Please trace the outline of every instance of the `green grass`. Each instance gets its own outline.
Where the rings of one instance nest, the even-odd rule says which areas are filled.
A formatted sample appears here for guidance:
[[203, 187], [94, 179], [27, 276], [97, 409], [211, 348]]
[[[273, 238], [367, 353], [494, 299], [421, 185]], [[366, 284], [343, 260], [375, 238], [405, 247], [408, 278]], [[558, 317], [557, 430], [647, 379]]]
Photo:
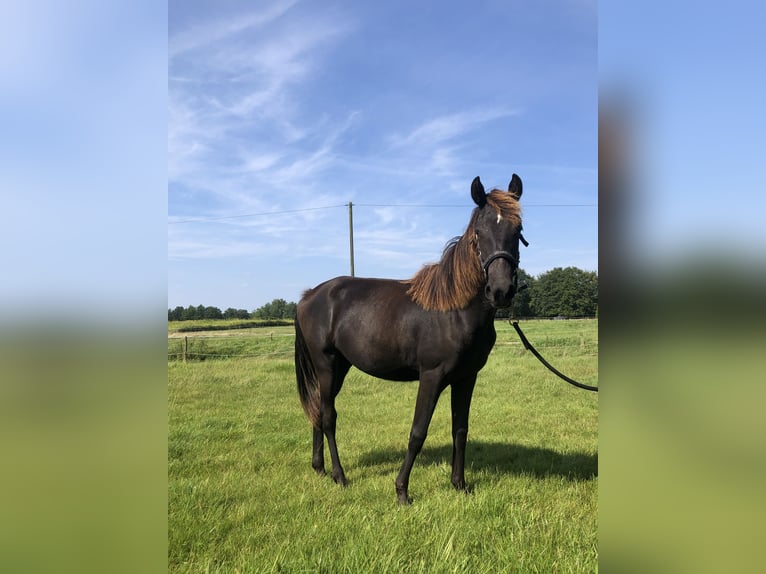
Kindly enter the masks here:
[[[345, 490], [311, 469], [311, 432], [296, 395], [289, 328], [275, 328], [273, 334], [246, 335], [205, 339], [211, 347], [241, 345], [252, 357], [168, 363], [169, 401], [169, 570], [182, 572], [594, 572], [597, 564], [597, 395], [570, 387], [546, 371], [520, 344], [510, 325], [498, 322], [498, 342], [486, 367], [480, 373], [473, 400], [466, 463], [467, 496], [454, 490], [450, 483], [451, 451], [449, 393], [442, 394], [424, 448], [416, 462], [409, 482], [413, 506], [398, 507], [393, 483], [404, 456], [418, 384], [378, 381], [352, 368], [337, 400], [339, 452], [350, 484]], [[530, 321], [523, 324], [527, 337], [560, 370], [586, 383], [597, 384], [597, 320]]]
[[294, 340], [294, 327], [291, 325], [248, 328], [218, 332], [198, 333], [185, 333], [173, 332], [168, 338], [168, 361], [182, 361], [184, 347], [187, 346], [187, 360], [200, 361], [215, 359], [243, 358], [278, 359], [292, 358], [294, 352], [293, 348]]

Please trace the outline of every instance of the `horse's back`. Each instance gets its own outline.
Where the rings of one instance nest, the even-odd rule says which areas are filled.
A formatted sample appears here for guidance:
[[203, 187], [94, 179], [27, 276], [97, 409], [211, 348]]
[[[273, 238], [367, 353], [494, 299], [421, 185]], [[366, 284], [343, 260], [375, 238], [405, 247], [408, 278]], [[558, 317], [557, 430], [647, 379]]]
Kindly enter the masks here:
[[299, 309], [303, 308], [304, 312], [311, 310], [317, 311], [318, 307], [329, 308], [333, 306], [341, 306], [347, 310], [352, 310], [357, 307], [371, 305], [393, 305], [402, 306], [415, 305], [407, 293], [407, 286], [405, 282], [388, 279], [362, 278], [346, 276], [339, 276], [324, 282], [315, 287], [305, 291], [298, 305]]

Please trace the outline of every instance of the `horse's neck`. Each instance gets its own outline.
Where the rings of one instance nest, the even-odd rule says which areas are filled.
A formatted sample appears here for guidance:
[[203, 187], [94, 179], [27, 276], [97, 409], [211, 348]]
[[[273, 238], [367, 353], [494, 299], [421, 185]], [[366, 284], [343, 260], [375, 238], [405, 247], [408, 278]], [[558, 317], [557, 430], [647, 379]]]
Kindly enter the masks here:
[[468, 306], [460, 312], [473, 319], [476, 323], [477, 328], [481, 328], [489, 325], [493, 325], [497, 309], [488, 302], [481, 293], [472, 299]]

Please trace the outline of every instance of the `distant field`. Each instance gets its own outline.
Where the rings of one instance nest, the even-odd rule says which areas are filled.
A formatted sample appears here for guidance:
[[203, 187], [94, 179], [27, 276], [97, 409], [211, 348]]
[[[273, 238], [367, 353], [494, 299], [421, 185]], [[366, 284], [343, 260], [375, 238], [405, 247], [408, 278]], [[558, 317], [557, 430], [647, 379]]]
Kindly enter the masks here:
[[[352, 369], [337, 400], [339, 451], [351, 486], [341, 489], [328, 477], [318, 477], [311, 468], [311, 432], [296, 395], [293, 361], [293, 327], [273, 327], [188, 335], [190, 355], [184, 364], [176, 354], [184, 338], [168, 338], [169, 428], [169, 571], [183, 572], [595, 572], [597, 562], [598, 396], [569, 386], [549, 373], [521, 346], [510, 324], [497, 322], [498, 341], [486, 367], [480, 372], [472, 406], [465, 470], [471, 495], [458, 494], [449, 483], [451, 450], [449, 393], [443, 394], [434, 416], [426, 444], [413, 469], [409, 490], [415, 504], [398, 508], [393, 483], [402, 461], [413, 413], [417, 383], [397, 383], [379, 380]], [[583, 382], [597, 384], [598, 320], [524, 321], [525, 334], [558, 369]], [[205, 353], [190, 354], [201, 345]]]
[[168, 331], [169, 335], [180, 335], [191, 332], [223, 331], [262, 328], [278, 326], [292, 326], [293, 320], [272, 320], [250, 319], [201, 319], [199, 320], [175, 321], [168, 321]]

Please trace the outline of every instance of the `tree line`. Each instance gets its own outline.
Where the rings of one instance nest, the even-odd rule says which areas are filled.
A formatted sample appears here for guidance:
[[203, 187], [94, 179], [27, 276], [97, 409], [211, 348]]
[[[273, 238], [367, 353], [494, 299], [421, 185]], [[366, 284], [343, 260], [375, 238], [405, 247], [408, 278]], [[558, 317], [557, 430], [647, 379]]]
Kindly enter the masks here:
[[178, 306], [173, 309], [168, 309], [168, 321], [180, 321], [202, 319], [294, 319], [297, 305], [295, 302], [288, 302], [283, 299], [276, 299], [251, 312], [244, 309], [227, 308], [224, 312], [217, 307], [200, 305], [196, 306], [190, 305], [186, 307]]
[[512, 315], [516, 317], [592, 317], [598, 315], [598, 276], [596, 272], [584, 271], [575, 267], [557, 267], [535, 277], [527, 274], [523, 269], [519, 269], [519, 286], [527, 285], [515, 295], [512, 308], [498, 310], [497, 318], [506, 318]]
[[[557, 267], [535, 277], [527, 274], [523, 269], [519, 269], [519, 285], [527, 285], [514, 298], [512, 309], [498, 309], [497, 318], [505, 318], [510, 316], [521, 317], [573, 317], [594, 316], [598, 315], [598, 275], [594, 272], [584, 271], [575, 267]], [[227, 308], [224, 312], [216, 307], [200, 305], [168, 309], [168, 321], [178, 321], [202, 319], [295, 319], [296, 303], [280, 299], [276, 299], [250, 312], [244, 309]]]

